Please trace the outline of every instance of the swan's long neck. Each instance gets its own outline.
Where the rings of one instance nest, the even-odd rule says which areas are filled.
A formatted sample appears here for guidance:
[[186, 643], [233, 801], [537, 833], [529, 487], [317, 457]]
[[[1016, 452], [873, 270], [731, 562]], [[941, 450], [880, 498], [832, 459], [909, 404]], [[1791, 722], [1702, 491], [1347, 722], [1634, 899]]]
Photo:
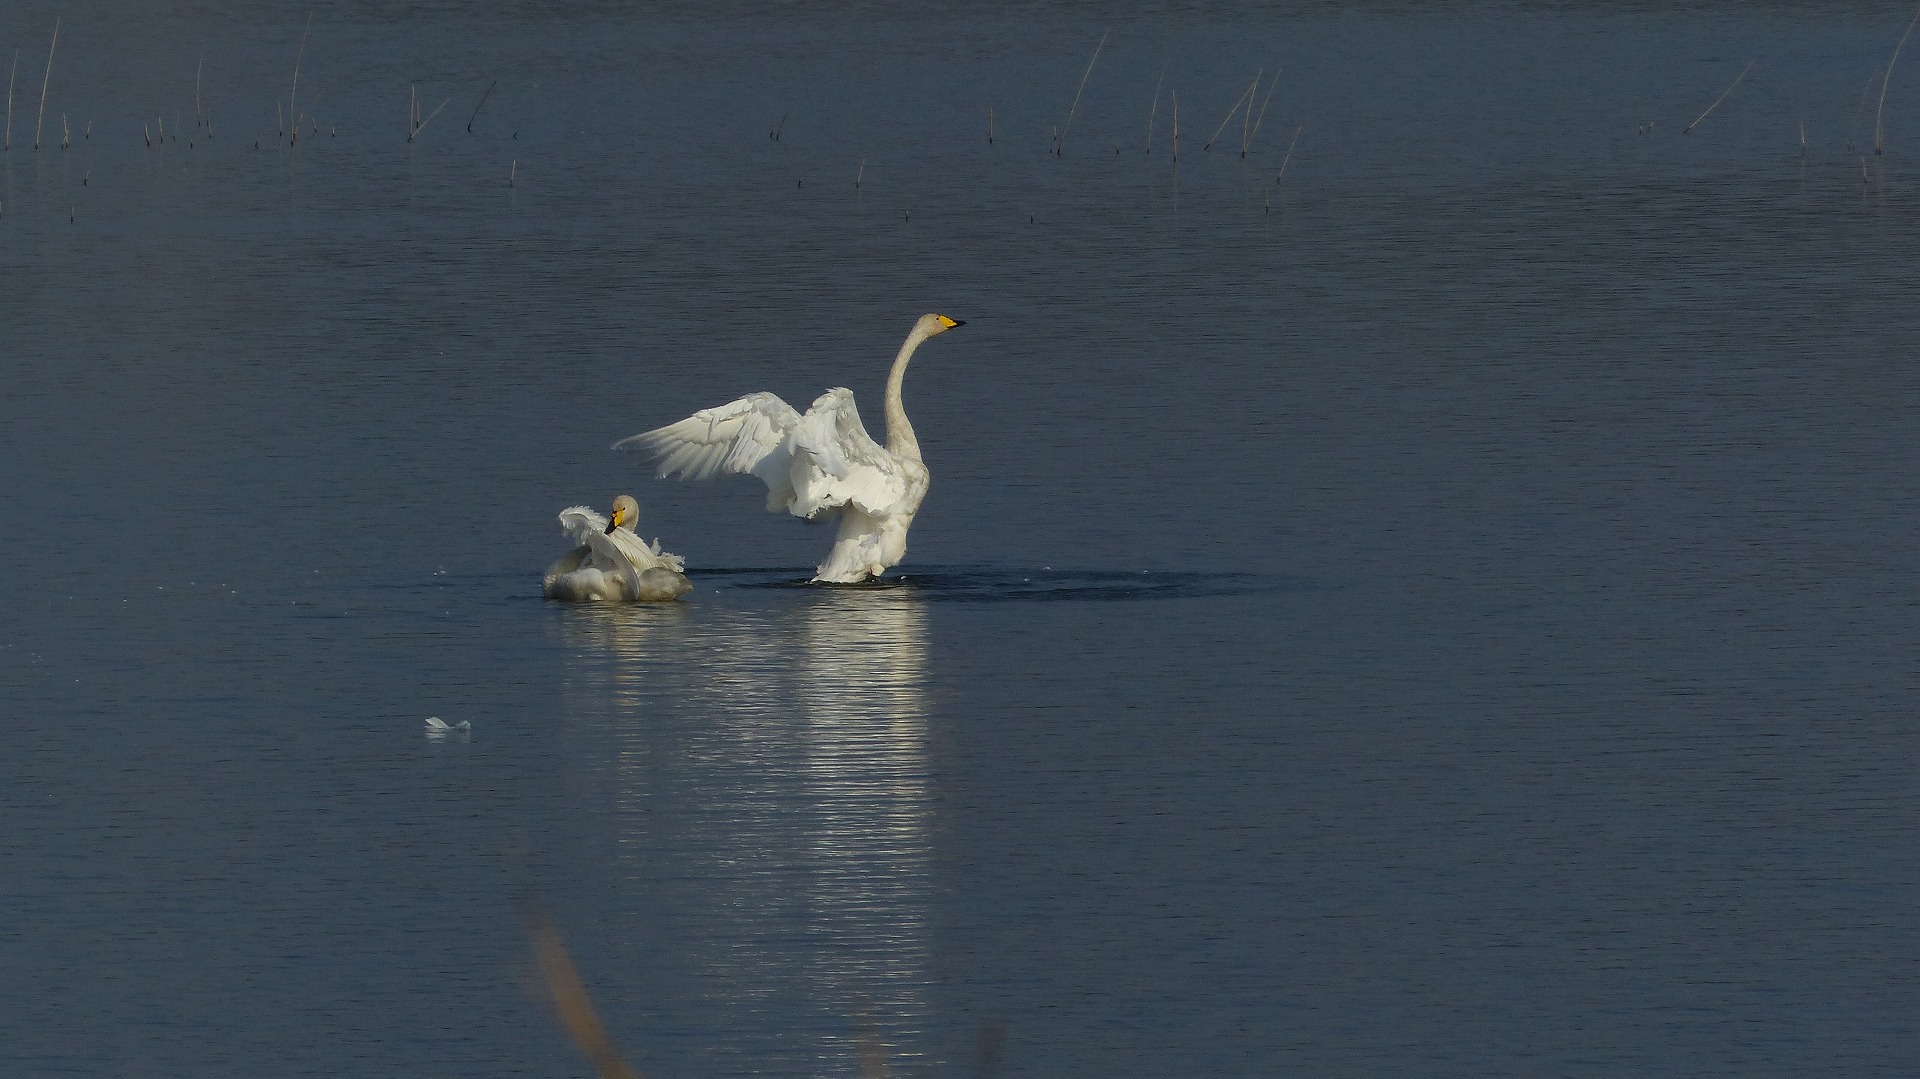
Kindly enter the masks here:
[[916, 327], [903, 344], [890, 370], [885, 393], [885, 414], [889, 452], [918, 461], [922, 460], [920, 449], [914, 432], [905, 412], [902, 401], [902, 388], [905, 369], [917, 348], [929, 335]]

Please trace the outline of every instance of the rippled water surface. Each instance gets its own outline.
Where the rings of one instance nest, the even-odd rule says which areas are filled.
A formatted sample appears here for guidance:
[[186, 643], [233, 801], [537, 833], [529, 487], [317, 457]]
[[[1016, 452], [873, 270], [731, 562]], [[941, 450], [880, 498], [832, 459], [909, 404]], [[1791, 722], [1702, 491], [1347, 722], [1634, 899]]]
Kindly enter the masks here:
[[[527, 913], [559, 928], [614, 1040], [650, 1076], [993, 1075], [1906, 1075], [1920, 1034], [1916, 543], [1920, 56], [1887, 67], [1911, 11], [1883, 4], [1276, 5], [1251, 15], [1209, 5], [724, 6], [322, 3], [273, 15], [229, 3], [82, 10], [31, 0], [0, 8], [0, 63], [19, 55], [0, 216], [0, 1073], [23, 1076], [544, 1076], [588, 1074], [535, 975]], [[935, 480], [898, 578], [866, 588], [803, 587], [831, 533], [767, 514], [753, 482], [663, 483], [611, 442], [755, 389], [803, 404], [831, 385], [852, 387], [877, 431], [884, 364], [922, 311], [968, 322], [920, 350], [905, 395]], [[686, 556], [696, 589], [683, 604], [599, 610], [543, 603], [538, 574], [565, 547], [556, 512], [636, 494], [643, 534]], [[472, 729], [428, 737], [428, 715]]]

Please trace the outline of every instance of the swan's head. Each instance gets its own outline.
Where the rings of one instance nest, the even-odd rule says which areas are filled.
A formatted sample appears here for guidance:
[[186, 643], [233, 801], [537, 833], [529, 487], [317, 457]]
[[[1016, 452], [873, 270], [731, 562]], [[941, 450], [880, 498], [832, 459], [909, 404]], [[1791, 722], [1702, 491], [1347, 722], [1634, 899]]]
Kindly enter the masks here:
[[936, 335], [965, 324], [963, 320], [957, 320], [941, 314], [930, 313], [923, 316], [917, 321], [914, 332], [922, 339]]
[[634, 497], [622, 495], [616, 498], [613, 504], [608, 525], [604, 532], [611, 535], [616, 528], [625, 527], [631, 528], [637, 520], [638, 506]]

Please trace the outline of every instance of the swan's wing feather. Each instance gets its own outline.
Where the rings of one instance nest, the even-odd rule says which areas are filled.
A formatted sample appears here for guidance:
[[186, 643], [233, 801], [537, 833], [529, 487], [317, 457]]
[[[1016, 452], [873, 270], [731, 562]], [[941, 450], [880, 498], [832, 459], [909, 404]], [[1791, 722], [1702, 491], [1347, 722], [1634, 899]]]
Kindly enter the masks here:
[[742, 397], [732, 402], [700, 411], [681, 421], [616, 442], [615, 448], [642, 447], [659, 460], [658, 473], [662, 478], [678, 475], [686, 479], [708, 479], [721, 474], [750, 474], [767, 455], [776, 453], [800, 417], [796, 411], [773, 393], [761, 392]]
[[617, 573], [628, 585], [630, 597], [637, 597], [640, 592], [639, 572], [649, 566], [636, 566], [631, 553], [621, 541], [625, 538], [619, 529], [613, 536], [600, 531], [584, 536], [584, 541], [597, 557], [595, 562], [603, 564], [602, 568], [610, 572]]
[[591, 542], [587, 535], [603, 533], [608, 520], [587, 506], [574, 506], [561, 511], [558, 517], [562, 530], [578, 544], [591, 546]]
[[792, 490], [788, 477], [790, 460], [789, 436], [802, 419], [799, 414], [776, 395], [761, 391], [697, 413], [676, 423], [616, 442], [615, 449], [638, 445], [658, 458], [658, 476], [700, 480], [724, 474], [752, 474], [769, 486], [768, 510], [791, 510]]
[[657, 540], [649, 544], [627, 529], [617, 529], [605, 538], [622, 553], [623, 558], [641, 572], [655, 568], [666, 568], [681, 573], [684, 569], [684, 560], [679, 556], [663, 552]]
[[885, 514], [907, 497], [910, 485], [903, 462], [890, 451], [876, 443], [866, 431], [850, 389], [834, 387], [815, 400], [792, 434], [793, 460], [789, 472], [795, 493], [793, 513], [810, 516], [823, 510], [851, 504], [868, 513]]

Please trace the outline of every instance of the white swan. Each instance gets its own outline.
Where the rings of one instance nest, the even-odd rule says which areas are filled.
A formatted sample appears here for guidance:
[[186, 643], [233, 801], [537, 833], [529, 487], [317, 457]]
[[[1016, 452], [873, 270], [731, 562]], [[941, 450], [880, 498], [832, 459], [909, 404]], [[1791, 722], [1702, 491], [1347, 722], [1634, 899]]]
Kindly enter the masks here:
[[543, 594], [550, 599], [569, 601], [661, 601], [677, 599], [693, 587], [683, 573], [684, 559], [661, 551], [657, 539], [649, 546], [630, 529], [639, 514], [636, 500], [624, 494], [613, 502], [611, 522], [585, 506], [570, 507], [558, 515], [562, 529], [581, 545], [549, 567], [543, 580]]
[[834, 545], [813, 581], [852, 584], [879, 575], [905, 557], [907, 531], [927, 491], [930, 478], [902, 404], [901, 387], [908, 362], [922, 341], [965, 323], [936, 313], [918, 319], [892, 364], [885, 390], [887, 446], [877, 445], [866, 432], [850, 389], [834, 387], [815, 400], [804, 417], [771, 392], [757, 392], [615, 444], [615, 449], [637, 444], [660, 458], [659, 475], [703, 480], [722, 474], [752, 474], [768, 485], [767, 509], [817, 521], [838, 517], [841, 525]]

